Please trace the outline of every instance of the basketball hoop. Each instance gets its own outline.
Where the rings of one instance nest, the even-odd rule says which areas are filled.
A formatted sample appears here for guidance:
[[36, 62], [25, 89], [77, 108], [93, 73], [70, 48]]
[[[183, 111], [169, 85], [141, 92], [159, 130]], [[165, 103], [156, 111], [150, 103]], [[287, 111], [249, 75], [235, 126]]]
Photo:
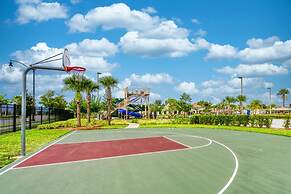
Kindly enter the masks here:
[[85, 72], [86, 70], [86, 68], [79, 66], [71, 66], [70, 58], [68, 49], [66, 47], [64, 50], [62, 61], [63, 66], [65, 71], [69, 73], [72, 72], [77, 74], [81, 74]]

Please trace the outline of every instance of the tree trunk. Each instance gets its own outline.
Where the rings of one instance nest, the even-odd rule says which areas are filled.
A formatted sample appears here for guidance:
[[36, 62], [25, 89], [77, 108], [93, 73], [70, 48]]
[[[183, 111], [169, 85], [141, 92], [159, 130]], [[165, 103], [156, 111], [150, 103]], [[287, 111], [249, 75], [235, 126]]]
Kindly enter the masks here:
[[111, 114], [112, 100], [111, 89], [109, 86], [107, 89], [107, 115], [108, 125], [111, 125]]
[[88, 125], [90, 123], [91, 111], [91, 94], [89, 93], [87, 93], [86, 99], [87, 105], [86, 110], [87, 108], [87, 114], [86, 115]]
[[76, 100], [77, 112], [77, 127], [81, 127], [81, 106], [80, 108], [81, 102], [78, 100]]
[[285, 106], [285, 98], [286, 100], [285, 95], [284, 93], [282, 97], [283, 97], [283, 109]]
[[243, 112], [243, 104], [241, 100], [240, 102], [240, 112], [241, 116]]

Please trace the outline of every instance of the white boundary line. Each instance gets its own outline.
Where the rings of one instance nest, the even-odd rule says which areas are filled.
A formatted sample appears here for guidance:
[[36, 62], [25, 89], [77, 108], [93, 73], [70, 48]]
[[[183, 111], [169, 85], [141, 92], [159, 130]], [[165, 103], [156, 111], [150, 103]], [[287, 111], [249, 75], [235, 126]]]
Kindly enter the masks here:
[[199, 138], [206, 139], [210, 140], [210, 141], [215, 143], [227, 149], [232, 155], [235, 161], [235, 167], [231, 176], [227, 183], [219, 190], [217, 194], [223, 194], [231, 184], [236, 176], [236, 175], [238, 171], [239, 166], [239, 162], [237, 157], [236, 155], [229, 147], [222, 143], [215, 140], [209, 139], [204, 137], [192, 135], [186, 134], [180, 134], [183, 136], [187, 136]]
[[[120, 158], [132, 157], [137, 156], [150, 155], [154, 154], [165, 153], [173, 152], [184, 151], [194, 149], [196, 149], [208, 146], [212, 144], [212, 142], [210, 139], [206, 138], [202, 138], [202, 139], [206, 139], [210, 142], [204, 145], [198, 146], [193, 147], [185, 145], [187, 148], [177, 149], [160, 151], [146, 152], [147, 153], [132, 154], [117, 156], [108, 157], [102, 158], [90, 159], [74, 161], [63, 162], [47, 164], [38, 165], [22, 167], [13, 168], [12, 170], [25, 169], [38, 167], [51, 166], [66, 164], [80, 163], [85, 162], [95, 161], [102, 160]], [[179, 142], [163, 136], [159, 136], [159, 137], [163, 137], [169, 140], [179, 144], [183, 145], [183, 144]], [[200, 138], [202, 137], [198, 137], [196, 138]]]
[[231, 184], [233, 181], [237, 173], [239, 167], [239, 163], [238, 159], [236, 155], [230, 148], [223, 144], [217, 141], [213, 140], [216, 143], [222, 146], [228, 150], [233, 156], [235, 160], [235, 169], [233, 171], [232, 175], [226, 184], [217, 194], [221, 194], [224, 193]]
[[44, 150], [55, 144], [60, 141], [69, 136], [75, 133], [77, 131], [73, 131], [65, 135], [54, 141], [48, 145], [34, 153], [23, 160], [22, 160], [18, 162], [17, 162], [13, 165], [1, 172], [0, 171], [0, 176], [12, 169], [16, 166], [32, 157]]
[[[157, 152], [152, 152], [137, 154], [129, 155], [117, 156], [113, 157], [103, 158], [88, 160], [76, 161], [70, 162], [58, 163], [42, 165], [26, 167], [17, 168], [17, 169], [30, 168], [42, 166], [47, 166], [60, 164], [73, 163], [88, 161], [102, 160], [106, 159], [119, 158], [133, 156], [142, 155], [146, 155], [158, 153], [181, 151], [199, 148], [205, 147], [211, 145], [212, 143], [213, 142], [223, 147], [229, 151], [232, 155], [235, 161], [235, 168], [230, 178], [226, 184], [219, 190], [217, 194], [222, 194], [226, 191], [233, 181], [238, 171], [239, 166], [239, 162], [237, 157], [235, 153], [228, 147], [222, 143], [215, 140], [214, 140], [204, 137], [192, 135], [179, 133], [177, 133], [172, 135], [176, 135], [189, 136], [191, 137], [205, 139], [209, 141], [209, 143], [204, 145], [195, 147], [191, 147], [184, 149], [173, 150], [169, 150]], [[62, 140], [63, 139], [76, 132], [77, 131], [74, 131], [62, 137], [56, 141], [33, 154], [27, 158], [17, 163], [5, 170], [0, 173], [0, 176], [10, 170], [17, 165], [22, 162], [23, 162], [28, 159], [47, 148]]]

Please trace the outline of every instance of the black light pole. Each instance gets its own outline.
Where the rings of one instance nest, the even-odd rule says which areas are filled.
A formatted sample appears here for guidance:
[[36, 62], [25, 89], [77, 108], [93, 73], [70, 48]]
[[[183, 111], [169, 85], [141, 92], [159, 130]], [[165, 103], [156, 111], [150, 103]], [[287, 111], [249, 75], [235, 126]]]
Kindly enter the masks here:
[[100, 91], [99, 87], [100, 83], [99, 85], [99, 76], [103, 73], [97, 72], [97, 87], [98, 85], [97, 94], [97, 98], [99, 101], [99, 89]]
[[271, 115], [272, 108], [272, 104], [271, 91], [272, 90], [270, 86], [269, 88], [267, 88], [269, 91], [269, 104], [270, 102], [269, 107], [270, 110], [269, 111]]
[[243, 94], [243, 77], [241, 76], [237, 77], [241, 80], [241, 97]]

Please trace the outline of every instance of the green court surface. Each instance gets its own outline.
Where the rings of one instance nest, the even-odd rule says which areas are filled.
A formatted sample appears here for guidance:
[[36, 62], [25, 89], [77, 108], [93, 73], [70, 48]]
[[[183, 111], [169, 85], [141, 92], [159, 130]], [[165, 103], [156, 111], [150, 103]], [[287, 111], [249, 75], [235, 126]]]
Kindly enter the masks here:
[[135, 139], [147, 137], [164, 137], [172, 141], [188, 147], [187, 149], [153, 152], [97, 159], [70, 162], [20, 168], [10, 168], [21, 162], [21, 160], [15, 162], [0, 171], [0, 193], [26, 194], [60, 194], [67, 193], [72, 194], [89, 193], [112, 194], [186, 194], [190, 193], [203, 194], [229, 193], [230, 194], [246, 193], [264, 194], [268, 193], [273, 194], [291, 193], [291, 138], [278, 136], [245, 132], [208, 129], [117, 129], [111, 130], [75, 131], [65, 136], [52, 144], [68, 144], [86, 142], [96, 142], [108, 140]]

